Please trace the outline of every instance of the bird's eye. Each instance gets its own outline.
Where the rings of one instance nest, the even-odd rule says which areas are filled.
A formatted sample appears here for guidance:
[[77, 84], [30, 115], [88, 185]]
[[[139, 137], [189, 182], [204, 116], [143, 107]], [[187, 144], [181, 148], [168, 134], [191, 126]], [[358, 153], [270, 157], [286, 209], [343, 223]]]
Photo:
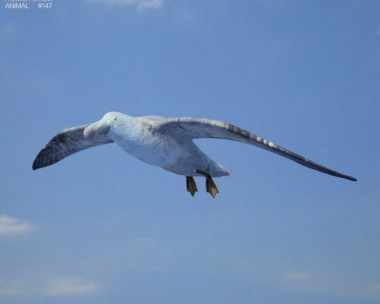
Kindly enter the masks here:
[[115, 121], [118, 119], [115, 117], [114, 120]]

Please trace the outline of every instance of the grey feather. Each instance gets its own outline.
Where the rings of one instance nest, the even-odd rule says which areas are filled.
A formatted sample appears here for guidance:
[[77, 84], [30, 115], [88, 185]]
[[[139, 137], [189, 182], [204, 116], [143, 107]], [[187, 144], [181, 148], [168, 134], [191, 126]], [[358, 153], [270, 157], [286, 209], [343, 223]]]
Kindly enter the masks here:
[[190, 139], [205, 138], [211, 138], [226, 139], [240, 142], [256, 146], [269, 151], [280, 155], [309, 168], [334, 176], [347, 179], [352, 181], [356, 181], [356, 178], [343, 174], [328, 168], [306, 158], [257, 135], [236, 126], [220, 121], [208, 119], [180, 117], [181, 118], [172, 118], [157, 124], [155, 128], [160, 134], [174, 135]]
[[65, 129], [51, 139], [43, 148], [38, 154], [33, 163], [33, 170], [34, 170], [51, 165], [61, 160], [70, 155], [88, 148], [103, 144], [112, 143], [113, 141], [105, 134], [91, 138], [85, 138], [83, 134], [84, 129], [89, 125], [87, 124], [83, 125]]

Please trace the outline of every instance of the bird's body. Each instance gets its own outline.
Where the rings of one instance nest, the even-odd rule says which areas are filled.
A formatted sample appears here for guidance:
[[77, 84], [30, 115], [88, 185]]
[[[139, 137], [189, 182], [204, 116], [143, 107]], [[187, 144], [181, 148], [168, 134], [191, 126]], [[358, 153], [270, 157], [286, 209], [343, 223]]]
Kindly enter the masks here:
[[165, 133], [157, 132], [157, 126], [166, 121], [166, 118], [154, 116], [138, 117], [132, 117], [123, 114], [125, 123], [120, 123], [117, 128], [111, 128], [108, 134], [110, 138], [129, 154], [140, 160], [152, 165], [157, 166], [174, 173], [187, 176], [199, 175], [194, 168], [206, 172], [213, 177], [217, 177], [229, 174], [227, 170], [213, 161], [196, 146], [192, 140], [186, 137], [175, 137]]
[[327, 168], [258, 136], [235, 126], [220, 121], [196, 118], [168, 118], [153, 116], [134, 117], [116, 112], [109, 112], [99, 121], [89, 125], [84, 125], [63, 130], [50, 141], [38, 154], [33, 164], [33, 170], [50, 165], [72, 154], [84, 149], [98, 145], [114, 142], [132, 156], [151, 165], [158, 166], [168, 171], [187, 177], [187, 189], [193, 195], [197, 190], [193, 176], [206, 176], [207, 191], [214, 197], [218, 191], [211, 177], [229, 176], [229, 170], [215, 162], [199, 149], [193, 140], [199, 138], [217, 138], [233, 140], [257, 146], [288, 158], [305, 166], [324, 173], [351, 180], [356, 180], [355, 178], [345, 175]]

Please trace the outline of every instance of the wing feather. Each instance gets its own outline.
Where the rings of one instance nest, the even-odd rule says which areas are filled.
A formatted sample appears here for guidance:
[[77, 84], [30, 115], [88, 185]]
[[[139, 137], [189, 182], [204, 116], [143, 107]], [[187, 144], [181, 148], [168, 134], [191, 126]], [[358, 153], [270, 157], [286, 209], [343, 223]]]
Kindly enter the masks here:
[[165, 134], [181, 137], [186, 137], [190, 139], [205, 138], [214, 138], [232, 140], [252, 145], [280, 155], [309, 168], [334, 176], [347, 179], [352, 181], [356, 181], [356, 178], [335, 171], [306, 158], [287, 149], [257, 135], [231, 124], [220, 121], [200, 118], [193, 118], [181, 117], [179, 118], [172, 118], [156, 125], [156, 131]]
[[68, 156], [85, 149], [99, 145], [105, 144], [114, 142], [105, 134], [99, 134], [96, 136], [90, 138], [85, 138], [83, 134], [84, 129], [89, 125], [87, 124], [83, 125], [65, 129], [52, 138], [43, 148], [38, 154], [33, 163], [33, 170], [34, 170], [51, 165], [63, 159]]

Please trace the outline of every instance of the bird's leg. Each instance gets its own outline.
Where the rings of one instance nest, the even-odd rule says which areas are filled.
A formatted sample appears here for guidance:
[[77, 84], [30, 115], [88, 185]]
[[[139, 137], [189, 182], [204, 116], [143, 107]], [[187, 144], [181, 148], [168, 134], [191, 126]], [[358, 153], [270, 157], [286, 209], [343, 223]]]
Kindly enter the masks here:
[[193, 197], [195, 194], [195, 192], [199, 191], [197, 190], [197, 186], [193, 177], [191, 176], [186, 176], [186, 182], [187, 190]]
[[218, 189], [216, 185], [211, 177], [212, 176], [206, 176], [206, 191], [210, 193], [213, 198], [219, 193]]
[[206, 180], [206, 191], [214, 198], [219, 193], [218, 189], [211, 176], [205, 172], [200, 170], [195, 170], [195, 172], [204, 176], [205, 176]]

